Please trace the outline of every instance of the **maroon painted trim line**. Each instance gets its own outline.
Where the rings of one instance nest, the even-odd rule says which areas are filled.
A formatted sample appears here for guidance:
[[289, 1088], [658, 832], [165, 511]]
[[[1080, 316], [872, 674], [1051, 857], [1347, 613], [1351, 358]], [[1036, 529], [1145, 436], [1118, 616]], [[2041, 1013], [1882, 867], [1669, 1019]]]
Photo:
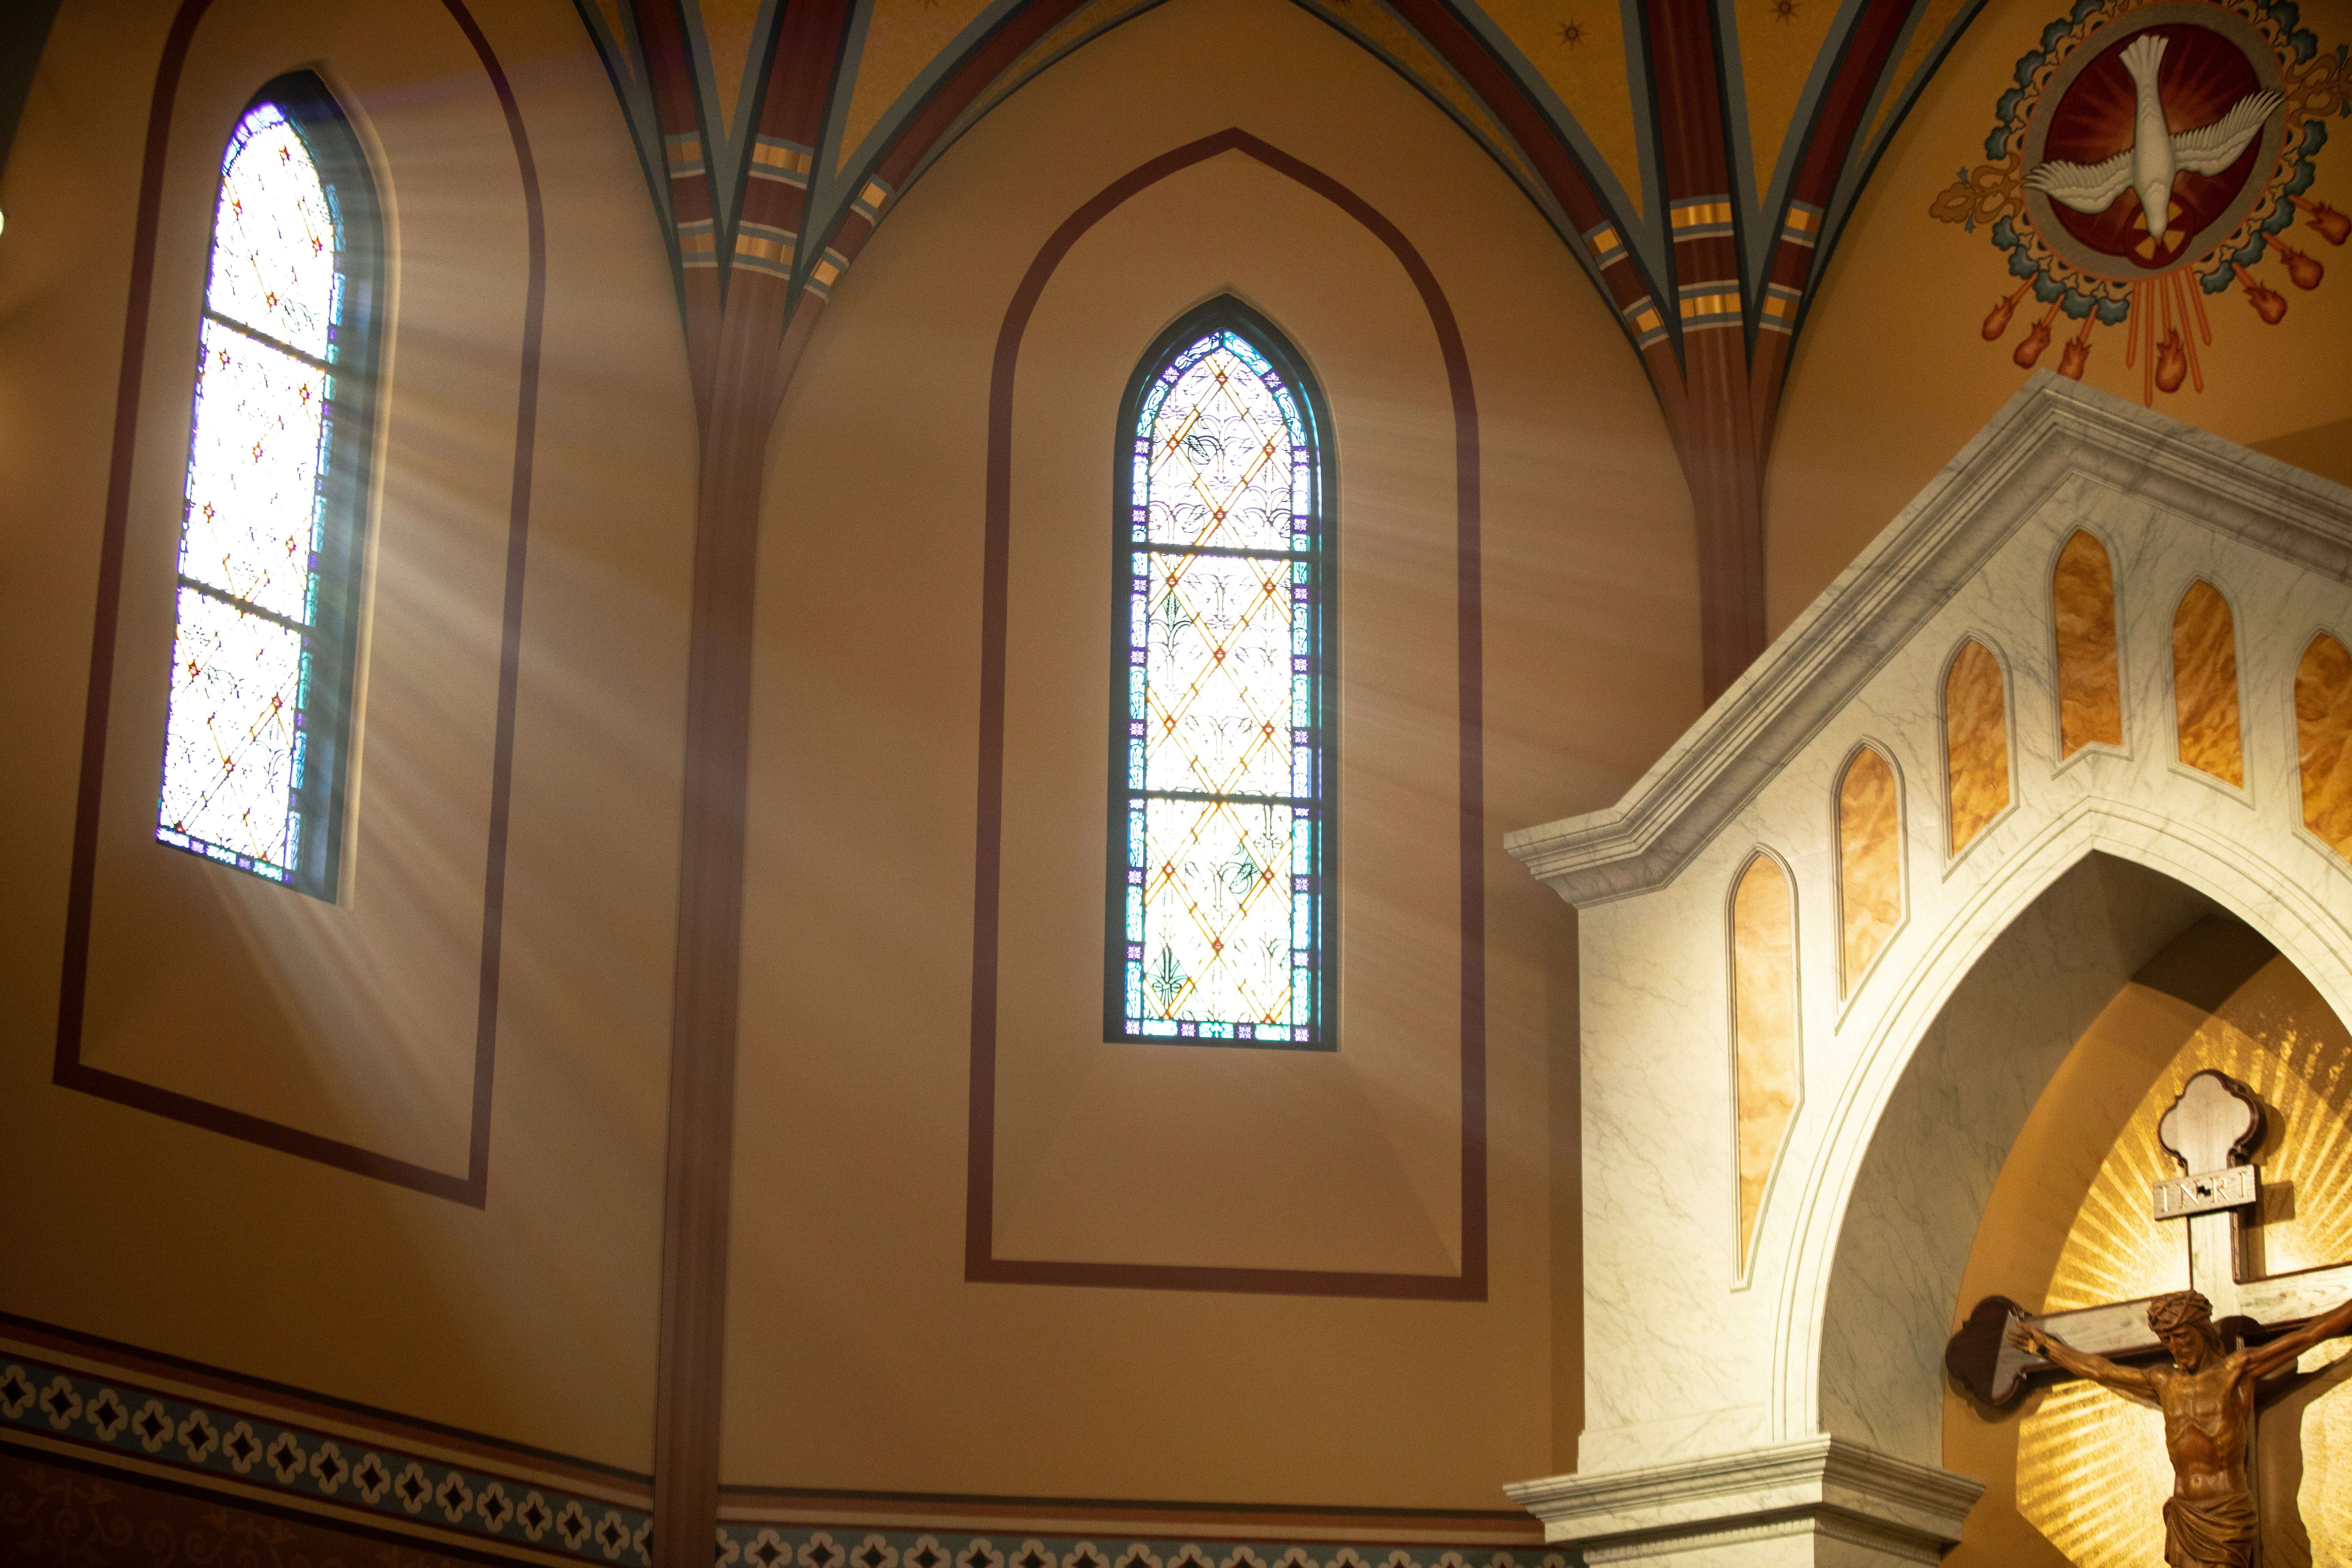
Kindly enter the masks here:
[[902, 191], [912, 169], [981, 93], [1054, 27], [1081, 9], [1086, 0], [1034, 0], [1012, 15], [956, 67], [906, 121], [889, 144], [880, 150], [870, 166], [873, 174], [887, 181], [894, 191]]
[[[1080, 10], [1087, 0], [1032, 0], [1013, 12], [933, 87], [929, 96], [903, 121], [889, 140], [842, 189], [855, 194], [870, 179], [878, 179], [890, 188], [894, 204], [906, 189], [912, 174], [972, 101], [1056, 25]], [[852, 228], [855, 203], [845, 198], [824, 219], [825, 226], [803, 247], [803, 258], [812, 261], [829, 248], [853, 262], [886, 213]]]
[[[1048, 237], [1014, 292], [1001, 327], [992, 372], [986, 473], [964, 1279], [968, 1281], [1342, 1297], [1485, 1301], [1487, 1289], [1485, 1063], [1483, 721], [1479, 452], [1477, 413], [1465, 350], [1448, 300], [1420, 253], [1394, 224], [1339, 181], [1236, 127], [1197, 140], [1145, 163], [1083, 205]], [[993, 1256], [994, 1110], [1013, 401], [1019, 353], [1027, 325], [1046, 284], [1076, 241], [1119, 205], [1163, 178], [1228, 151], [1243, 153], [1323, 196], [1366, 227], [1396, 256], [1427, 308], [1446, 367], [1455, 424], [1461, 952], [1461, 1272], [1452, 1275], [999, 1259]]]
[[127, 525], [165, 160], [177, 88], [194, 32], [212, 0], [184, 0], [166, 39], [157, 73], [144, 149], [103, 531], [67, 912], [53, 1083], [227, 1136], [478, 1208], [486, 1205], [513, 745], [545, 285], [546, 239], [541, 190], [528, 138], [508, 76], [463, 0], [442, 0], [479, 58], [500, 103], [517, 157], [526, 208], [529, 256], [509, 518], [485, 890], [467, 1173], [454, 1175], [89, 1066], [80, 1060], [95, 873]]
[[1517, 76], [1498, 60], [1482, 38], [1455, 15], [1443, 0], [1398, 0], [1391, 7], [1463, 79], [1534, 165], [1580, 235], [1605, 220], [1630, 231], [1640, 227], [1615, 212], [1598, 193], [1577, 157], [1546, 111], [1537, 105]]
[[[1879, 85], [1910, 14], [1909, 0], [1874, 0], [1844, 40], [1844, 53], [1831, 83], [1818, 100], [1812, 124], [1807, 128], [1804, 154], [1799, 176], [1791, 182], [1789, 199], [1824, 208], [1833, 193], [1836, 174], [1843, 167], [1864, 115]], [[1784, 221], [1786, 202], [1775, 220]], [[1817, 234], [1815, 249], [1828, 237]]]

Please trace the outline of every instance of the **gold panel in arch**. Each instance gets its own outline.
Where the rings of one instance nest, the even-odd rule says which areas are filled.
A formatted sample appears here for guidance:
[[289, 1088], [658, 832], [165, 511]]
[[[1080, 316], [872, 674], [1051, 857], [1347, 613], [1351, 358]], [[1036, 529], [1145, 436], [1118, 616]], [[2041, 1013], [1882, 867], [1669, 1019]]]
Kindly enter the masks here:
[[1739, 1267], [1745, 1271], [1767, 1181], [1795, 1108], [1799, 1084], [1798, 1010], [1793, 894], [1780, 863], [1761, 853], [1751, 858], [1739, 879], [1733, 899], [1734, 1044], [1736, 1079], [1739, 1209]]
[[2322, 633], [2310, 643], [2298, 665], [2294, 691], [2304, 817], [2306, 827], [2342, 855], [2352, 858], [2352, 656], [2336, 638]]
[[2119, 665], [2112, 563], [2105, 547], [2088, 532], [2077, 531], [2063, 546], [2053, 572], [2053, 594], [2063, 759], [2094, 743], [2121, 746], [2123, 740]]
[[1853, 757], [1840, 783], [1837, 798], [1842, 973], [1843, 992], [1850, 996], [1902, 920], [1904, 896], [1901, 849], [1901, 809], [1897, 782], [1889, 762], [1874, 748], [1864, 747]]
[[844, 132], [836, 151], [836, 172], [845, 167], [882, 117], [919, 76], [986, 8], [987, 0], [874, 0], [854, 71]]
[[1859, 145], [1864, 147], [1876, 141], [1885, 127], [1890, 115], [1927, 63], [1929, 56], [1953, 21], [1969, 7], [1965, 0], [1927, 0], [1913, 25], [1913, 30], [1894, 71], [1890, 73], [1867, 138]]
[[2009, 806], [2011, 799], [2010, 755], [2004, 679], [1999, 661], [1985, 645], [1972, 638], [1966, 643], [1948, 671], [1945, 697], [1946, 772], [1952, 853], [1957, 855]]
[[2213, 585], [2200, 579], [2190, 585], [2177, 609], [2171, 634], [2179, 761], [2235, 786], [2243, 787], [2244, 778], [2233, 617], [2227, 603]]
[[1568, 5], [1558, 0], [1485, 0], [1483, 9], [1556, 94], [1615, 178], [1638, 218], [1645, 210], [1646, 195], [1640, 163], [1641, 128], [1633, 109], [1623, 15], [1615, 0]]
[[762, 62], [753, 59], [753, 48], [761, 0], [699, 0], [699, 17], [709, 55], [719, 121], [713, 129], [714, 137], [732, 137], [738, 103], [746, 84]]
[[[2137, 1106], [2089, 1188], [2061, 1250], [2044, 1310], [2062, 1310], [2186, 1288], [2187, 1247], [2179, 1228], [2149, 1218], [2149, 1184], [2180, 1173], [2157, 1142], [2156, 1124], [2194, 1072], [2213, 1067], [2249, 1084], [2268, 1107], [2273, 1123], [2258, 1159], [2269, 1195], [2251, 1253], [2260, 1273], [2278, 1274], [2352, 1258], [2352, 1037], [2292, 963], [2274, 956], [2197, 1027]], [[2084, 1383], [2059, 1384], [2021, 1421], [2017, 1450], [2018, 1512], [2078, 1568], [2143, 1568], [2164, 1561], [2163, 1504], [2171, 1488], [2159, 1415]], [[2302, 1568], [2352, 1560], [2352, 1339], [2336, 1340], [2305, 1355], [2299, 1370], [2325, 1374], [2263, 1415], [2257, 1439], [2273, 1496], [2264, 1499], [2264, 1568]], [[2293, 1481], [2293, 1507], [2282, 1492]]]
[[1800, 3], [1784, 6], [1780, 0], [1735, 0], [1733, 13], [1748, 120], [1755, 189], [1768, 191], [1813, 68], [1840, 12], [1837, 6]]

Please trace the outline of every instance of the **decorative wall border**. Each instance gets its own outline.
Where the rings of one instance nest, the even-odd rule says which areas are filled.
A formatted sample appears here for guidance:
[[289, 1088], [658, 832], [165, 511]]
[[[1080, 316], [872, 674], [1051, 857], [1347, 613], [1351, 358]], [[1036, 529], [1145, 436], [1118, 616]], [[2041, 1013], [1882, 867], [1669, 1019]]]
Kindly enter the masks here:
[[853, 1527], [823, 1528], [725, 1521], [719, 1527], [718, 1568], [1582, 1568], [1581, 1556], [1540, 1549], [1514, 1552], [1471, 1547], [1348, 1545], [1257, 1539], [1236, 1542], [1212, 1535], [1148, 1538], [1107, 1535], [1101, 1542], [1064, 1536], [1030, 1537], [1015, 1541], [953, 1532], [862, 1531]]
[[[367, 1537], [397, 1540], [493, 1563], [650, 1564], [652, 1478], [314, 1394], [0, 1313], [0, 1453]], [[1545, 1548], [1535, 1519], [1517, 1510], [1364, 1509], [735, 1488], [722, 1495], [714, 1560], [724, 1568], [1581, 1568], [1581, 1558]]]
[[546, 269], [545, 221], [535, 164], [515, 94], [494, 50], [463, 0], [441, 0], [476, 53], [499, 100], [517, 159], [528, 226], [528, 264], [504, 589], [499, 674], [489, 809], [467, 1168], [461, 1177], [89, 1066], [80, 1057], [98, 845], [130, 500], [166, 158], [177, 88], [195, 29], [212, 0], [182, 0], [162, 51], [145, 136], [102, 536], [66, 922], [53, 1083], [237, 1139], [476, 1207], [486, 1205], [491, 1095], [499, 984], [506, 853]]
[[[1395, 224], [1333, 177], [1236, 127], [1172, 149], [1115, 181], [1066, 218], [1044, 243], [1008, 304], [994, 353], [989, 399], [983, 561], [964, 1279], [975, 1281], [1309, 1295], [1485, 1301], [1487, 1290], [1485, 1013], [1482, 572], [1478, 418], [1466, 352], [1449, 301], [1424, 259]], [[1047, 283], [1076, 241], [1119, 205], [1160, 180], [1226, 152], [1239, 152], [1323, 197], [1358, 222], [1397, 258], [1428, 310], [1445, 365], [1454, 417], [1460, 871], [1460, 1271], [1454, 1275], [1131, 1263], [1087, 1263], [999, 1258], [994, 1255], [993, 1201], [999, 913], [1014, 381], [1025, 329]]]
[[274, 1510], [300, 1513], [328, 1525], [362, 1528], [530, 1562], [646, 1564], [651, 1520], [648, 1479], [475, 1436], [409, 1423], [372, 1411], [0, 1319], [0, 1447]]

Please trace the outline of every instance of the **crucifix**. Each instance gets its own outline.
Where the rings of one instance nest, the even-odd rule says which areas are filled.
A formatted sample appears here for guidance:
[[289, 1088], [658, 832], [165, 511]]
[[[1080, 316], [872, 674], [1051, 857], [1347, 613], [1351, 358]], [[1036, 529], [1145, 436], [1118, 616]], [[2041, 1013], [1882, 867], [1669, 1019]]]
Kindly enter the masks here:
[[[2033, 1317], [2000, 1296], [1981, 1300], [1947, 1347], [1947, 1368], [1981, 1399], [1996, 1406], [2016, 1399], [2028, 1377], [2048, 1371], [2090, 1378], [2119, 1393], [2151, 1400], [2162, 1409], [2177, 1487], [2165, 1510], [2168, 1563], [2177, 1568], [2251, 1568], [2258, 1525], [2244, 1471], [2260, 1380], [2291, 1368], [2304, 1350], [2352, 1330], [2352, 1263], [2250, 1279], [2245, 1268], [2242, 1215], [2259, 1202], [2259, 1172], [2250, 1160], [2264, 1136], [2263, 1109], [2249, 1089], [2226, 1075], [2209, 1068], [2193, 1076], [2158, 1125], [2158, 1141], [2185, 1173], [2153, 1185], [2154, 1218], [2185, 1224], [2190, 1289], [2167, 1295]], [[2168, 1351], [2173, 1364], [2136, 1368], [2121, 1363]], [[2256, 1348], [2230, 1350], [2229, 1340], [2252, 1341]]]

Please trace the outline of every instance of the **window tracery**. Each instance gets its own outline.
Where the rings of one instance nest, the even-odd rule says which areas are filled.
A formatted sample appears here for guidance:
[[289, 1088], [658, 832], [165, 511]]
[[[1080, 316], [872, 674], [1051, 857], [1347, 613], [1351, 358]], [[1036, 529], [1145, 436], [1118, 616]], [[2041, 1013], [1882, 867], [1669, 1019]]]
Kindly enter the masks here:
[[1332, 834], [1328, 672], [1333, 590], [1326, 422], [1305, 369], [1267, 323], [1228, 299], [1188, 316], [1147, 357], [1128, 395], [1119, 456], [1106, 1026], [1111, 1037], [1328, 1047]]
[[298, 72], [268, 84], [241, 116], [224, 150], [202, 316], [176, 584], [176, 623], [156, 831], [158, 841], [322, 897], [333, 897], [346, 775], [356, 581], [366, 491], [380, 244], [373, 189], [350, 127], [316, 76]]

